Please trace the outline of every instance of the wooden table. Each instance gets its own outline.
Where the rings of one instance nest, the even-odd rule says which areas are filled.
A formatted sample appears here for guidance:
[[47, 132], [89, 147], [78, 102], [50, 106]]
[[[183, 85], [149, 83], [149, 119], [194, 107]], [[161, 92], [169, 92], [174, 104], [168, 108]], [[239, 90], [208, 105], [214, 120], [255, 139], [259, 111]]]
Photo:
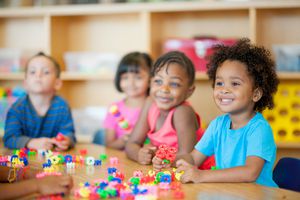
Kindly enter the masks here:
[[[202, 183], [200, 184], [184, 184], [182, 185], [185, 195], [185, 199], [212, 200], [233, 200], [274, 199], [291, 199], [300, 200], [300, 193], [290, 191], [282, 189], [266, 187], [251, 183]], [[149, 171], [153, 167], [140, 165], [128, 159], [124, 152], [106, 148], [102, 146], [90, 144], [77, 144], [75, 148], [68, 152], [68, 154], [74, 154], [78, 155], [80, 149], [87, 149], [88, 155], [93, 156], [98, 159], [100, 154], [104, 153], [108, 155], [108, 157], [114, 156], [119, 158], [120, 163], [116, 168], [125, 174], [125, 180], [128, 180], [132, 175], [134, 170], [142, 170], [144, 173]], [[106, 163], [105, 161], [102, 166], [91, 167], [89, 166], [79, 166], [75, 169], [68, 170], [62, 167], [62, 170], [72, 175], [74, 179], [74, 188], [78, 188], [80, 182], [85, 182], [100, 178], [107, 178], [107, 167], [109, 167], [109, 159]], [[45, 161], [40, 157], [38, 157], [33, 160], [30, 160], [30, 165], [41, 168], [41, 164]], [[165, 192], [159, 199], [172, 199], [171, 192]], [[3, 148], [0, 149], [0, 153], [5, 154], [10, 154], [9, 150]], [[70, 194], [69, 199], [74, 199], [74, 196]]]

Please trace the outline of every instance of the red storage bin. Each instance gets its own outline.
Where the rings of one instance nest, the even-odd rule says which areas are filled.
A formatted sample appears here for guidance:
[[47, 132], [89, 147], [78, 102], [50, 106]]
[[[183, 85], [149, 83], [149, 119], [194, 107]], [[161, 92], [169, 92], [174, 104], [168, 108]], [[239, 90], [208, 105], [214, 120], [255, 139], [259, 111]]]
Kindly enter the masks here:
[[169, 39], [164, 43], [163, 48], [164, 53], [167, 52], [171, 51], [176, 50], [180, 51], [186, 54], [186, 56], [190, 58], [192, 61], [195, 67], [196, 71], [206, 72], [207, 57], [213, 53], [212, 47], [217, 44], [232, 45], [237, 41], [234, 39], [228, 39], [206, 38], [198, 38], [196, 39]]

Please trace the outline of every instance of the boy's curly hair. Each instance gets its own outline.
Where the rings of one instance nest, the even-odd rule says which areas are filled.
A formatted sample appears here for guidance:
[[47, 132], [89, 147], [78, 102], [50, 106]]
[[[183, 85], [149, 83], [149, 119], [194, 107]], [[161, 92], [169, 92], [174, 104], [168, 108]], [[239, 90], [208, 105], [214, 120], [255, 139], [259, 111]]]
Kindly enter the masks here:
[[188, 85], [193, 85], [195, 78], [195, 70], [194, 66], [192, 62], [184, 53], [177, 51], [172, 51], [165, 53], [165, 54], [158, 58], [151, 70], [151, 77], [154, 77], [157, 72], [158, 72], [166, 65], [168, 66], [169, 64], [176, 63], [181, 66], [185, 70], [187, 74], [189, 79], [188, 83], [190, 84]]
[[236, 44], [232, 46], [216, 45], [213, 49], [215, 53], [210, 57], [210, 60], [207, 66], [208, 71], [207, 72], [209, 79], [213, 81], [213, 87], [214, 87], [217, 69], [221, 66], [224, 61], [229, 60], [234, 61], [238, 61], [246, 65], [248, 73], [252, 77], [254, 84], [254, 88], [260, 88], [263, 93], [261, 99], [254, 105], [254, 110], [260, 112], [267, 108], [271, 109], [274, 107], [273, 96], [276, 93], [279, 82], [276, 72], [275, 67], [275, 62], [271, 59], [271, 55], [268, 50], [261, 46], [256, 46], [251, 44], [249, 39], [245, 38], [239, 40]]

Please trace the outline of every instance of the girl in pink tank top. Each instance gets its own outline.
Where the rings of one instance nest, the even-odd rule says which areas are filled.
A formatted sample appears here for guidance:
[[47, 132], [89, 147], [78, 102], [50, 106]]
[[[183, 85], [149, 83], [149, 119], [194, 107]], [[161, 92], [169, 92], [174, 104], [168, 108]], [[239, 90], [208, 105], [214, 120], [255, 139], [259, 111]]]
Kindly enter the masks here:
[[[154, 156], [157, 149], [160, 144], [165, 144], [169, 146], [177, 148], [177, 157], [190, 153], [193, 149], [198, 140], [202, 137], [203, 133], [200, 122], [200, 117], [186, 101], [192, 94], [195, 89], [194, 83], [195, 75], [194, 67], [191, 61], [183, 53], [175, 51], [167, 53], [158, 59], [151, 70], [151, 77], [150, 96], [147, 100], [143, 108], [139, 119], [134, 130], [131, 135], [126, 145], [125, 149], [128, 157], [142, 164], [149, 164], [153, 163], [154, 168], [159, 169], [163, 168], [162, 160]], [[201, 166], [206, 169], [210, 168], [214, 161], [209, 159], [208, 163]], [[143, 143], [147, 136], [150, 140], [150, 145], [143, 147]]]
[[[125, 55], [121, 60], [118, 66], [115, 77], [115, 86], [118, 91], [125, 94], [125, 98], [119, 101], [113, 103], [108, 110], [103, 125], [105, 129], [105, 146], [116, 149], [123, 150], [128, 139], [129, 135], [132, 131], [139, 117], [140, 112], [143, 105], [149, 93], [150, 71], [152, 64], [152, 59], [148, 54], [140, 52], [132, 52]], [[103, 137], [96, 135], [97, 138], [103, 138]], [[104, 134], [100, 132], [99, 134]]]

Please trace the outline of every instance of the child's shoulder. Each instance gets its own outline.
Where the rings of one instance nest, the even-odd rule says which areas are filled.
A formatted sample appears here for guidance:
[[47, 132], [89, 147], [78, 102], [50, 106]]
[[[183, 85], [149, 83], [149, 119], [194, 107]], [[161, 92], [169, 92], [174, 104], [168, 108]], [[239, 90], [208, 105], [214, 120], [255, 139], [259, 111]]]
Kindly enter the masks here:
[[12, 105], [10, 109], [14, 109], [18, 108], [23, 107], [29, 104], [29, 103], [27, 95], [23, 95], [25, 96], [22, 96], [17, 99], [16, 100]]
[[114, 106], [126, 106], [125, 103], [125, 99], [120, 99], [122, 100], [115, 101], [110, 104], [109, 107]]
[[69, 106], [69, 105], [67, 101], [62, 97], [58, 95], [55, 95], [53, 98], [53, 99], [52, 103], [58, 106], [70, 107]]
[[254, 128], [268, 128], [268, 129], [270, 128], [271, 130], [271, 127], [269, 123], [264, 117], [261, 113], [257, 112], [255, 115], [250, 121], [249, 125], [253, 127]]
[[213, 119], [209, 124], [210, 126], [219, 127], [226, 127], [227, 124], [230, 123], [230, 119], [231, 121], [229, 114], [224, 114], [220, 115]]
[[193, 108], [189, 103], [183, 103], [175, 107], [173, 111], [174, 111], [174, 115], [175, 119], [177, 118], [181, 119], [179, 118], [187, 118], [189, 116], [195, 117], [193, 116], [198, 115]]

